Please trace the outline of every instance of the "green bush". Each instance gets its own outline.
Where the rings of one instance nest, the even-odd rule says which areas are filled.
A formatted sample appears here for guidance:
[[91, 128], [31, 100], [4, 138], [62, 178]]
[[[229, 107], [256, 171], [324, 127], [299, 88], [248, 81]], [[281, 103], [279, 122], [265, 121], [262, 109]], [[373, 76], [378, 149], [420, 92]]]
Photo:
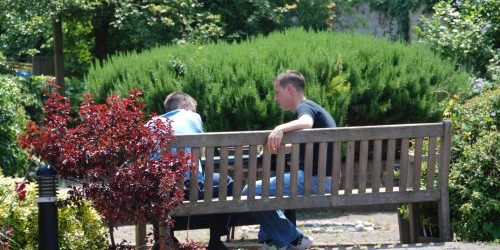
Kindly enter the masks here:
[[27, 118], [24, 107], [30, 100], [29, 96], [23, 88], [19, 78], [4, 75], [0, 75], [0, 164], [1, 168], [6, 175], [10, 175], [23, 174], [28, 167], [29, 163], [26, 152], [17, 145], [16, 138], [24, 129]]
[[499, 117], [500, 111], [500, 89], [497, 84], [497, 89], [481, 94], [459, 105], [451, 105], [448, 115], [453, 120], [453, 137], [450, 179], [450, 204], [453, 230], [460, 240], [475, 241], [493, 241], [500, 242], [500, 178], [500, 135], [499, 131], [500, 121]]
[[[38, 75], [36, 76], [32, 76], [27, 79], [19, 79], [19, 81], [24, 87], [24, 88], [30, 97], [29, 103], [24, 104], [24, 108], [25, 108], [30, 120], [39, 123], [43, 113], [43, 103], [54, 90], [56, 92], [55, 77], [51, 76]], [[65, 88], [64, 95], [69, 98], [72, 109], [71, 112], [76, 115], [77, 112], [82, 101], [82, 97], [84, 89], [84, 84], [76, 78], [65, 78]]]
[[[22, 183], [22, 179], [17, 179], [5, 177], [0, 172], [0, 227], [11, 226], [13, 231], [9, 241], [12, 249], [38, 249], [38, 210], [36, 200], [36, 187], [35, 183], [29, 183], [25, 189], [26, 191], [24, 199], [20, 199], [19, 194], [16, 190], [16, 183]], [[86, 200], [80, 203], [82, 204], [70, 203], [64, 206], [59, 206], [58, 211], [58, 231], [59, 249], [73, 250], [82, 249], [107, 249], [107, 240], [105, 235], [107, 231], [103, 224], [99, 215], [95, 209]], [[64, 199], [64, 195], [59, 195], [59, 200]]]
[[270, 129], [285, 118], [274, 101], [272, 80], [278, 72], [288, 69], [296, 69], [304, 73], [308, 80], [307, 97], [326, 107], [340, 125], [358, 125], [438, 121], [441, 117], [442, 109], [439, 103], [450, 95], [467, 90], [468, 76], [455, 70], [452, 62], [441, 60], [425, 47], [418, 45], [407, 45], [363, 35], [305, 31], [301, 29], [292, 29], [284, 32], [274, 33], [266, 37], [259, 37], [237, 44], [220, 43], [201, 46], [192, 45], [159, 47], [142, 53], [123, 53], [110, 58], [101, 65], [94, 65], [85, 78], [87, 90], [93, 94], [98, 101], [103, 101], [107, 95], [114, 93], [125, 95], [132, 88], [141, 88], [150, 111], [163, 112], [162, 102], [165, 95], [174, 90], [183, 90], [197, 99], [208, 131]]
[[445, 57], [457, 59], [458, 62], [483, 75], [487, 73], [488, 65], [493, 63], [490, 60], [500, 53], [499, 45], [500, 41], [500, 1], [496, 0], [485, 0], [481, 1], [473, 0], [466, 0], [462, 1], [439, 1], [433, 8], [435, 12], [431, 17], [423, 18], [421, 27], [417, 29], [417, 33], [427, 42], [431, 44], [433, 50]]
[[[17, 143], [16, 138], [24, 130], [25, 124], [29, 119], [39, 123], [43, 112], [43, 103], [53, 89], [52, 85], [55, 81], [54, 77], [42, 76], [33, 76], [27, 79], [5, 75], [0, 75], [0, 166], [4, 174], [10, 176], [19, 175], [23, 176], [33, 163], [29, 160], [25, 151], [21, 149]], [[66, 81], [65, 95], [69, 97], [72, 107], [73, 114], [76, 114], [79, 104], [81, 103], [84, 86], [82, 82], [73, 78], [68, 78]]]

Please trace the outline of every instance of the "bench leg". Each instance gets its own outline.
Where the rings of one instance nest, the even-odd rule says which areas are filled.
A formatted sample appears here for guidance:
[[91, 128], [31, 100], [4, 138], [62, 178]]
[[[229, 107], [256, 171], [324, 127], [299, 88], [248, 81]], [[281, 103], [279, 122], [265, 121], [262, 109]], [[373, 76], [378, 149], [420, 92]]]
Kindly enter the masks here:
[[452, 240], [451, 239], [450, 218], [449, 204], [448, 197], [446, 197], [446, 200], [442, 198], [441, 199], [438, 203], [439, 228], [439, 230], [440, 240], [444, 242]]
[[419, 212], [418, 205], [417, 203], [410, 203], [408, 204], [409, 220], [409, 225], [410, 243], [417, 243], [421, 226], [420, 223], [420, 216]]

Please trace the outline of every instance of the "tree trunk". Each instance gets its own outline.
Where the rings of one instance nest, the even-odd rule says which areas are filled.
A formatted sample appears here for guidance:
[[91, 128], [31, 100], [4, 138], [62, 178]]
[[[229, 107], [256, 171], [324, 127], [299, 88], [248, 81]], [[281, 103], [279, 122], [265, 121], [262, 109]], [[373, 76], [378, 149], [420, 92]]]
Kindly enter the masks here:
[[64, 94], [65, 87], [64, 78], [64, 67], [63, 44], [62, 21], [59, 19], [60, 20], [56, 20], [53, 22], [54, 50], [54, 59], [56, 82], [61, 88], [60, 93]]
[[108, 53], [109, 53], [108, 48], [109, 32], [111, 20], [112, 20], [114, 6], [103, 6], [103, 8], [96, 11], [100, 12], [94, 18], [93, 22], [93, 26], [94, 30], [93, 30], [95, 41], [94, 55], [101, 63], [105, 59]]
[[164, 223], [165, 222], [160, 222], [159, 225], [159, 234], [160, 246], [160, 250], [178, 250], [179, 248], [178, 244], [177, 243], [174, 239], [174, 235], [172, 234], [172, 230], [169, 229], [171, 228]]

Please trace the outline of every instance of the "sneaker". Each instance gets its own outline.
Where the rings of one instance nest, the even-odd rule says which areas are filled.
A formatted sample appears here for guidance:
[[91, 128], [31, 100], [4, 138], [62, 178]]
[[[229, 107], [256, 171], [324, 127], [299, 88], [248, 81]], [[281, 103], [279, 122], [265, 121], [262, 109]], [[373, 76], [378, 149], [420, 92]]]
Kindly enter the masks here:
[[313, 243], [313, 239], [307, 236], [303, 235], [300, 235], [296, 243], [294, 245], [293, 243], [288, 245], [289, 246], [285, 249], [292, 250], [304, 250], [311, 246]]

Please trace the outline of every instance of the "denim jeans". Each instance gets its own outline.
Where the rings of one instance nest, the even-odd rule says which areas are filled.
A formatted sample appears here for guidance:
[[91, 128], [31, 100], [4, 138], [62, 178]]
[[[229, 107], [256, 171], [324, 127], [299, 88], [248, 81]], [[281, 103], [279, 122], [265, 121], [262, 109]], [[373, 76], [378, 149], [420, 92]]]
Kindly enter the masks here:
[[[219, 197], [220, 179], [220, 174], [218, 173], [214, 173], [213, 176], [212, 180], [213, 180], [212, 184], [213, 192], [213, 198], [215, 198]], [[229, 176], [228, 175], [226, 180], [227, 186], [227, 196], [231, 196], [233, 191], [232, 192], [233, 186], [233, 179]], [[204, 194], [205, 190], [203, 181], [198, 181], [198, 199], [204, 199]], [[185, 181], [184, 182], [184, 187], [186, 187], [186, 190], [184, 190], [184, 196], [187, 201], [189, 198], [189, 193], [190, 181], [189, 179]]]
[[[265, 211], [253, 212], [252, 214], [259, 223], [260, 225], [260, 230], [258, 236], [259, 241], [271, 240], [279, 247], [287, 246], [300, 235], [302, 234], [291, 221], [286, 218], [282, 210], [275, 210], [273, 211]], [[303, 195], [304, 191], [304, 172], [300, 170], [298, 173], [298, 186], [297, 191], [298, 195]], [[289, 196], [290, 190], [290, 173], [284, 173], [284, 194]], [[272, 196], [276, 195], [276, 177], [270, 178], [269, 195]], [[311, 183], [311, 191], [314, 195], [318, 190], [318, 177], [313, 175]], [[325, 193], [331, 193], [331, 177], [325, 177], [324, 186]], [[256, 181], [256, 195], [261, 195], [262, 191], [262, 180]], [[243, 191], [243, 195], [248, 195], [248, 186], [246, 186]]]

